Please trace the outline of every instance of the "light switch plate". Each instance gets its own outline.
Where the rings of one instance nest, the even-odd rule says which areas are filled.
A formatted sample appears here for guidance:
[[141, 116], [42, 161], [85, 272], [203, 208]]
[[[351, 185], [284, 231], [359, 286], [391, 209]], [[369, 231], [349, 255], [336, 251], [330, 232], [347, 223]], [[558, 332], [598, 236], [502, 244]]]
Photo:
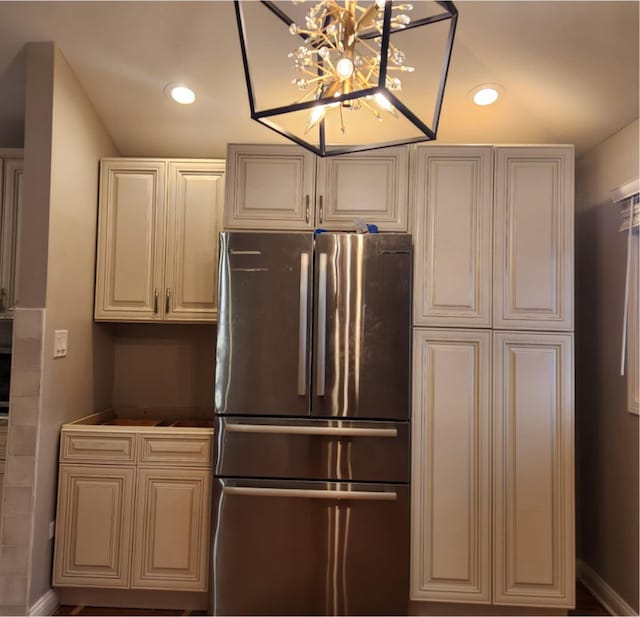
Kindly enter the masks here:
[[55, 330], [54, 337], [54, 358], [64, 357], [67, 355], [68, 337], [68, 330]]

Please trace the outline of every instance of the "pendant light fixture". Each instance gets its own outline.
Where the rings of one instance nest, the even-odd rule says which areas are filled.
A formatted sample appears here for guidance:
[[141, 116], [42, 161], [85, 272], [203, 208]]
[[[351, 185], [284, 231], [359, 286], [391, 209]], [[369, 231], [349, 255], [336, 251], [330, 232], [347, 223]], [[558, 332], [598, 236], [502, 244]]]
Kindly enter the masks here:
[[457, 11], [452, 1], [419, 0], [414, 4], [389, 0], [324, 0], [305, 2], [235, 0], [235, 8], [251, 115], [253, 119], [320, 156], [326, 156], [431, 140], [436, 136], [457, 21]]

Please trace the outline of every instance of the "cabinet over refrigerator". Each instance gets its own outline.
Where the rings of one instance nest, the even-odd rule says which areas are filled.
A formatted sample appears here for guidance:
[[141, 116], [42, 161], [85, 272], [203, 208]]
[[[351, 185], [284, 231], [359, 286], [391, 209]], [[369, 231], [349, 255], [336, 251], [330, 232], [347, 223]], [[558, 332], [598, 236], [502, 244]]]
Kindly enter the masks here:
[[214, 608], [215, 614], [403, 614], [408, 601], [409, 548], [411, 269], [411, 238], [409, 234], [283, 233], [225, 232], [221, 234], [219, 306], [215, 399], [217, 448], [215, 473]]

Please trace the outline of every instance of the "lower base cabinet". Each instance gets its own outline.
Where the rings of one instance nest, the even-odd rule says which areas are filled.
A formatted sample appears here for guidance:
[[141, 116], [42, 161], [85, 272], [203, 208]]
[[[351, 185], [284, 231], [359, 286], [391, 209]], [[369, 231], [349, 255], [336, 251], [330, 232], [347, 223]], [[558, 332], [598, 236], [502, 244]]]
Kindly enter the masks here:
[[411, 600], [419, 601], [569, 608], [573, 606], [575, 581], [573, 451], [573, 342], [571, 334], [430, 329], [414, 329]]
[[138, 589], [169, 589], [199, 591], [206, 591], [209, 556], [209, 525], [211, 473], [205, 470], [189, 469], [154, 469], [144, 468], [138, 470], [136, 511], [138, 515], [135, 525], [132, 587]]
[[[162, 434], [125, 432], [102, 434], [95, 428], [85, 433], [76, 426], [67, 432], [63, 428], [59, 474], [53, 586], [193, 592], [207, 592], [209, 580], [211, 494], [211, 432], [192, 432], [181, 437], [167, 432]], [[108, 450], [122, 452], [122, 458], [129, 458], [129, 464], [109, 464], [104, 454]], [[72, 457], [73, 463], [64, 462]]]
[[61, 465], [59, 469], [59, 482], [54, 585], [91, 586], [125, 588], [129, 587], [129, 580], [135, 468], [114, 466]]

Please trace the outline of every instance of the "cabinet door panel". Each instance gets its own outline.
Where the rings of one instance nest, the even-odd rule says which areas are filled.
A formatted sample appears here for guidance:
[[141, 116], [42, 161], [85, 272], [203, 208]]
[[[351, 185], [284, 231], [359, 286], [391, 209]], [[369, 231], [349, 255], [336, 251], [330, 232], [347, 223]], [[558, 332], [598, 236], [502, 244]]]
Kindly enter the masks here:
[[413, 414], [412, 541], [411, 599], [450, 602], [490, 603], [490, 598], [490, 398], [490, 332], [416, 329], [414, 333]]
[[154, 589], [206, 591], [208, 583], [209, 542], [210, 522], [210, 495], [211, 473], [207, 470], [172, 469], [164, 468], [159, 469], [139, 468], [138, 481], [133, 568], [133, 587], [140, 589]]
[[381, 231], [408, 231], [407, 187], [408, 167], [408, 150], [404, 147], [399, 147], [364, 153], [350, 154], [318, 160], [316, 215], [317, 226], [329, 229], [353, 231], [355, 219], [361, 219], [378, 225]]
[[[23, 191], [24, 165], [22, 159], [4, 159], [4, 188], [2, 197], [0, 251], [0, 314], [10, 316], [15, 305], [17, 297], [17, 286], [19, 266], [18, 262], [19, 252], [17, 243], [20, 236], [20, 215]], [[0, 173], [0, 186], [2, 186], [2, 173]]]
[[165, 162], [153, 160], [104, 159], [101, 166], [99, 223], [95, 319], [114, 320], [146, 320], [162, 318], [162, 303], [157, 301], [155, 295], [161, 291], [164, 260]]
[[181, 162], [169, 162], [167, 233], [167, 250], [165, 272], [165, 320], [215, 321], [217, 315], [218, 241], [224, 187], [224, 161], [197, 161]]
[[573, 326], [573, 148], [496, 148], [495, 270], [494, 327], [504, 329], [572, 330]]
[[488, 147], [442, 147], [427, 146], [416, 149], [413, 185], [413, 200], [415, 211], [415, 250], [416, 258], [414, 294], [414, 320], [416, 325], [489, 327], [491, 323], [492, 191], [492, 149]]
[[261, 145], [240, 145], [230, 144], [227, 151], [227, 169], [224, 220], [225, 229], [261, 229], [304, 230], [313, 229], [314, 223], [313, 211], [315, 171], [315, 156], [297, 146]]
[[572, 607], [574, 600], [574, 567], [573, 402], [573, 344], [572, 335], [501, 332], [494, 334], [494, 505], [495, 527], [494, 602], [498, 604]]
[[134, 467], [104, 466], [100, 467], [60, 465], [53, 585], [60, 586], [102, 587], [129, 588], [130, 549], [133, 511]]

